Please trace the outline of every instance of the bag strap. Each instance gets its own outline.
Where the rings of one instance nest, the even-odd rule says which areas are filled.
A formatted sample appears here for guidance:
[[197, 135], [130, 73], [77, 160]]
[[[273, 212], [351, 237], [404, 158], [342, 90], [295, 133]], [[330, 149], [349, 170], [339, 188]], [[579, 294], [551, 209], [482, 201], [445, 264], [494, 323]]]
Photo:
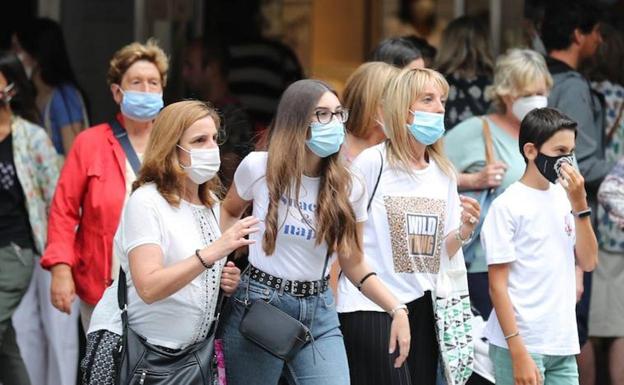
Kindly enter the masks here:
[[487, 165], [492, 164], [497, 161], [496, 159], [491, 132], [488, 120], [484, 117], [482, 117], [482, 129], [484, 141], [485, 153], [485, 159]]
[[121, 125], [118, 120], [114, 117], [109, 123], [113, 131], [114, 135], [123, 149], [126, 156], [136, 176], [138, 176], [141, 165], [141, 163], [136, 153], [129, 140], [127, 132]]
[[379, 151], [378, 150], [379, 153], [381, 162], [378, 176], [370, 197], [368, 203], [367, 207], [367, 211], [370, 211], [370, 208], [372, 204], [373, 199], [378, 187], [383, 170], [384, 162], [383, 154]]

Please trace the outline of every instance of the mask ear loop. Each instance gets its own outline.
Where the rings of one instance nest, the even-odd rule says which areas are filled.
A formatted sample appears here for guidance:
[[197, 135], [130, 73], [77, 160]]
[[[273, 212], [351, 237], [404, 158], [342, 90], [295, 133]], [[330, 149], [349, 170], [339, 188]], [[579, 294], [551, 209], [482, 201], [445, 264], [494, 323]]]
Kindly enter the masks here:
[[178, 158], [178, 163], [180, 167], [184, 170], [185, 170], [191, 166], [192, 164], [192, 162], [191, 151], [186, 149], [180, 145], [178, 144], [176, 144], [177, 147], [189, 154], [189, 158], [191, 165], [187, 166], [184, 165], [180, 163], [179, 159]]

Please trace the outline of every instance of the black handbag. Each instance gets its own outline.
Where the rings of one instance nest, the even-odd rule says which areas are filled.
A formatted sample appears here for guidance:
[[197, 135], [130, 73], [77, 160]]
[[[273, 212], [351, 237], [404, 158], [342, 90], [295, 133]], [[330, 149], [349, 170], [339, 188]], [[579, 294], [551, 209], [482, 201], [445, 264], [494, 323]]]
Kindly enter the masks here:
[[[315, 304], [313, 310], [311, 324], [309, 328], [298, 320], [289, 315], [276, 307], [262, 300], [258, 300], [249, 306], [247, 297], [245, 301], [246, 310], [239, 327], [240, 333], [247, 338], [270, 353], [287, 362], [295, 356], [308, 342], [313, 341], [312, 328], [319, 299], [321, 294], [320, 290], [317, 291]], [[321, 282], [324, 278], [330, 256], [328, 251], [325, 261], [321, 276]]]
[[206, 339], [180, 350], [175, 351], [150, 344], [146, 339], [135, 332], [128, 326], [127, 303], [127, 291], [125, 274], [120, 267], [118, 282], [118, 302], [121, 313], [123, 329], [123, 334], [114, 352], [114, 360], [116, 365], [115, 376], [115, 385], [139, 384], [170, 385], [175, 384], [212, 385], [216, 371], [214, 356], [214, 342], [224, 295], [220, 290], [215, 313], [215, 317], [213, 323]]

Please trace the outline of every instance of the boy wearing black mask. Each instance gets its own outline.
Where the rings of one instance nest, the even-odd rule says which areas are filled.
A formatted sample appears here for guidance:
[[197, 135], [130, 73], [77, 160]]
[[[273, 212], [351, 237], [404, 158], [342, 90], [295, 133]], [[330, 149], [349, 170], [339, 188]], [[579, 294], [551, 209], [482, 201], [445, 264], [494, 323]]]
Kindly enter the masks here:
[[577, 123], [555, 109], [544, 108], [531, 111], [521, 123], [519, 138], [520, 150], [527, 164], [523, 177], [511, 186], [493, 202], [483, 224], [481, 236], [489, 268], [490, 291], [494, 310], [487, 323], [485, 334], [490, 343], [490, 356], [493, 360], [497, 384], [536, 384], [578, 385], [578, 373], [575, 356], [580, 350], [575, 317], [575, 255], [577, 265], [585, 271], [592, 271], [597, 263], [597, 242], [592, 228], [583, 177], [573, 166]]

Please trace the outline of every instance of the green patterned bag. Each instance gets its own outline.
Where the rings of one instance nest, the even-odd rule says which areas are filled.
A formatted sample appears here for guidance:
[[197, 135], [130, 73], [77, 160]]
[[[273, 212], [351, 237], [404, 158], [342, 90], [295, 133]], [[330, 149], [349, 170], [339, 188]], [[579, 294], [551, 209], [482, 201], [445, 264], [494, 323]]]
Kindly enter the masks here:
[[439, 343], [440, 357], [446, 380], [448, 385], [464, 385], [472, 374], [474, 359], [474, 349], [472, 329], [472, 314], [467, 282], [467, 274], [461, 250], [451, 260], [445, 255], [441, 256], [440, 268], [437, 279], [436, 288], [432, 294], [435, 319], [436, 335]]

